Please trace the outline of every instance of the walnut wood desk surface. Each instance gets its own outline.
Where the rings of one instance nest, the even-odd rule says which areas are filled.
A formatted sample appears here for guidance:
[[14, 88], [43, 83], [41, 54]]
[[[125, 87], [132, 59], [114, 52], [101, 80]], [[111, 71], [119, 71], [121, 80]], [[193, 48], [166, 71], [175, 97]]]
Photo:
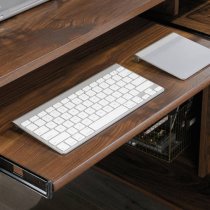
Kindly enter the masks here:
[[74, 49], [110, 30], [132, 18], [162, 2], [164, 0], [104, 0], [93, 0], [89, 1], [85, 0], [73, 0], [69, 1], [53, 0], [1, 23], [0, 24], [0, 87], [34, 70]]
[[[66, 65], [58, 70], [53, 69], [54, 64], [32, 74], [6, 87], [3, 91], [5, 95], [0, 95], [1, 99], [13, 98], [0, 106], [0, 154], [14, 161], [47, 179], [52, 180], [55, 191], [62, 187], [106, 156], [128, 141], [133, 137], [161, 118], [180, 104], [208, 86], [210, 83], [210, 66], [204, 69], [186, 81], [182, 81], [157, 69], [150, 65], [143, 62], [138, 64], [133, 61], [133, 54], [153, 42], [174, 31], [210, 47], [209, 42], [193, 35], [146, 21], [140, 18], [136, 18], [103, 36], [85, 46], [86, 52], [84, 57], [77, 60], [79, 56], [72, 55], [74, 61], [70, 62], [72, 57], [68, 54], [62, 61], [66, 61]], [[100, 71], [115, 62], [119, 63], [164, 87], [165, 87], [165, 92], [151, 101], [90, 140], [86, 143], [67, 155], [62, 156], [35, 140], [27, 134], [14, 131], [12, 127], [11, 121], [26, 112], [41, 104], [60, 93]], [[81, 53], [80, 49], [77, 53]]]

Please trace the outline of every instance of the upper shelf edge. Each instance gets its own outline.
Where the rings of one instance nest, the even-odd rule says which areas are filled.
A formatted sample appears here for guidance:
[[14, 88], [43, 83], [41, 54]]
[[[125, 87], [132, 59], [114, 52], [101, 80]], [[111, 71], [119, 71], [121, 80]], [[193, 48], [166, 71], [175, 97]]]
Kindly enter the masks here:
[[125, 1], [117, 0], [114, 1], [110, 0], [102, 1], [98, 0], [94, 0], [88, 3], [84, 0], [61, 1], [53, 0], [38, 7], [28, 11], [9, 20], [0, 23], [0, 87], [1, 87], [50, 62], [73, 50], [116, 27], [132, 18], [164, 1], [162, 0], [123, 0]]

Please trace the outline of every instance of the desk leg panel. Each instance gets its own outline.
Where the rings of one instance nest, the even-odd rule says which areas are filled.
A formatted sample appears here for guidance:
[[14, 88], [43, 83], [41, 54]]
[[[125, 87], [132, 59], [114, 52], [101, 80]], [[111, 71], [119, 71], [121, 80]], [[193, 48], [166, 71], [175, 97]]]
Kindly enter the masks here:
[[199, 169], [198, 173], [200, 177], [204, 177], [209, 174], [210, 174], [210, 86], [203, 90], [202, 108], [201, 119], [200, 142], [200, 143], [199, 162]]

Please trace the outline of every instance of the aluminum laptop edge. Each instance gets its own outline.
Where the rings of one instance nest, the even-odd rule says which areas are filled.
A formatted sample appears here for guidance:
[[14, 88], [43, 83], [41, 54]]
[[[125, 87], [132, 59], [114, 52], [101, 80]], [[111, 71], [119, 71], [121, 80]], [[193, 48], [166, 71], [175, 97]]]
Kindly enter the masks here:
[[50, 0], [0, 0], [0, 21], [2, 21], [18, 14], [25, 11], [30, 9], [43, 3], [48, 1]]

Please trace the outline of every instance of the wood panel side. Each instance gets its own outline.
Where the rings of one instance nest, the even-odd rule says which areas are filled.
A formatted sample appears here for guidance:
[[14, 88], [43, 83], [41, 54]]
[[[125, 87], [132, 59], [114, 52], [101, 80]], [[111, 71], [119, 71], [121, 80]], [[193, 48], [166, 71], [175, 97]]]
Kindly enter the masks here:
[[209, 174], [210, 174], [210, 86], [203, 90], [202, 108], [201, 123], [200, 136], [200, 140], [199, 165], [199, 175], [200, 177], [204, 177]]

